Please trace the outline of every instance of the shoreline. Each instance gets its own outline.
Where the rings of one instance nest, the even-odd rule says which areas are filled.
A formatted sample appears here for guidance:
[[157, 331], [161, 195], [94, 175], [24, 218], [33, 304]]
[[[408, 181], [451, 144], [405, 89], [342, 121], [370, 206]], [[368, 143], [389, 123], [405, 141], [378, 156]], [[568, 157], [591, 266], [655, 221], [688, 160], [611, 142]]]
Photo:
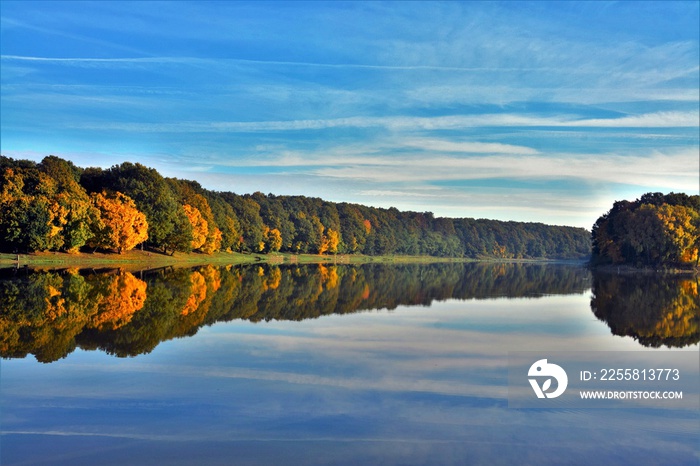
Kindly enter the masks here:
[[596, 266], [589, 266], [590, 270], [595, 273], [613, 274], [620, 275], [648, 274], [679, 275], [689, 275], [696, 276], [700, 275], [700, 267], [694, 267], [686, 269], [675, 267], [662, 267], [656, 268], [642, 267], [642, 268], [629, 265], [600, 265]]
[[584, 260], [546, 259], [505, 259], [487, 258], [481, 259], [425, 256], [371, 256], [355, 254], [322, 255], [306, 254], [275, 253], [269, 254], [226, 252], [219, 252], [208, 255], [199, 253], [177, 253], [172, 256], [150, 251], [132, 250], [122, 254], [106, 253], [80, 253], [72, 254], [60, 252], [41, 252], [25, 254], [0, 253], [0, 268], [62, 269], [71, 268], [85, 269], [96, 268], [117, 268], [134, 271], [168, 267], [193, 267], [207, 265], [280, 264], [329, 264], [404, 263], [465, 263], [469, 262], [492, 263], [537, 263], [558, 264], [565, 263], [585, 265]]

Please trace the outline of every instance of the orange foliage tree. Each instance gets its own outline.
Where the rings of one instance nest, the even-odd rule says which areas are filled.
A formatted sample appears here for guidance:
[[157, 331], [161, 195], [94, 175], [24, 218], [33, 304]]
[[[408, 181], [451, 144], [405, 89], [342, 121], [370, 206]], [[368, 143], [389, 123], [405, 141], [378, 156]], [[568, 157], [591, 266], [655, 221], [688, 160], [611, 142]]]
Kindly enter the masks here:
[[133, 248], [140, 243], [148, 239], [148, 226], [145, 215], [137, 209], [133, 200], [120, 192], [110, 193], [104, 192], [91, 195], [92, 201], [100, 213], [100, 217], [93, 228], [94, 235], [88, 242], [89, 246], [96, 248], [116, 249], [120, 254]]

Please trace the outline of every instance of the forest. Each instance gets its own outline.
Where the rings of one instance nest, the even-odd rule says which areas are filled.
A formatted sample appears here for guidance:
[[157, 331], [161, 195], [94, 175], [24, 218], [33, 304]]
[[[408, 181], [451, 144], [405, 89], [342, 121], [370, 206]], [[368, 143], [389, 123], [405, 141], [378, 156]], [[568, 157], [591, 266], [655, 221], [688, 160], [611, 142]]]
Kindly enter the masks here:
[[336, 203], [303, 196], [280, 196], [260, 193], [244, 194], [207, 190], [195, 181], [164, 177], [155, 170], [137, 163], [125, 162], [107, 169], [77, 167], [71, 162], [55, 156], [47, 156], [39, 163], [0, 156], [0, 252], [60, 251], [69, 253], [103, 251], [123, 252], [137, 247], [171, 255], [177, 252], [196, 252], [208, 254], [218, 251], [259, 253], [401, 255], [422, 255], [442, 257], [520, 259], [584, 259], [590, 257], [590, 233], [582, 228], [496, 220], [436, 217], [430, 212], [403, 211], [346, 203]]
[[681, 193], [648, 193], [633, 201], [616, 201], [611, 210], [597, 219], [592, 229], [592, 264], [597, 265], [628, 265], [636, 267], [687, 267], [698, 266], [700, 243], [700, 196], [696, 195], [691, 196]]

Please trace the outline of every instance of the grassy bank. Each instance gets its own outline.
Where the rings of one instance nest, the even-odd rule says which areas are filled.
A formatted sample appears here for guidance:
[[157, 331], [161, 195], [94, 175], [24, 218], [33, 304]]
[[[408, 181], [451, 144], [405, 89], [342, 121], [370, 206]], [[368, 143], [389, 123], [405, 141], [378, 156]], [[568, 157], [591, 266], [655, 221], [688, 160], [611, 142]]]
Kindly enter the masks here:
[[256, 263], [297, 263], [301, 264], [318, 263], [356, 264], [369, 263], [426, 263], [449, 262], [465, 262], [469, 259], [441, 258], [426, 256], [386, 256], [340, 255], [280, 254], [249, 254], [220, 252], [209, 255], [197, 253], [177, 253], [171, 256], [149, 251], [132, 250], [122, 254], [96, 253], [83, 253], [73, 254], [53, 252], [40, 252], [28, 254], [16, 254], [0, 253], [0, 268], [13, 267], [24, 267], [45, 269], [52, 268], [121, 268], [129, 270], [139, 270], [166, 267], [189, 267], [208, 264], [217, 265]]

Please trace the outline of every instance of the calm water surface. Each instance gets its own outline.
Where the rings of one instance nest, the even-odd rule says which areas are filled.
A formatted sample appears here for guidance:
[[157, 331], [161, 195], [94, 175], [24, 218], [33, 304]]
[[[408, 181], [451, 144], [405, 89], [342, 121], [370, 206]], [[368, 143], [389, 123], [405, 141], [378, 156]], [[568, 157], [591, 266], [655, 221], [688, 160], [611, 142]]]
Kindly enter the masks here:
[[697, 410], [644, 408], [616, 409], [514, 409], [508, 407], [508, 351], [542, 351], [553, 356], [562, 351], [698, 351], [700, 320], [696, 279], [595, 275], [578, 266], [441, 264], [437, 265], [297, 266], [254, 266], [132, 273], [115, 271], [3, 272], [0, 279], [0, 390], [1, 410], [0, 463], [4, 465], [297, 464], [539, 464], [652, 464], [697, 465], [700, 457], [700, 416]]

